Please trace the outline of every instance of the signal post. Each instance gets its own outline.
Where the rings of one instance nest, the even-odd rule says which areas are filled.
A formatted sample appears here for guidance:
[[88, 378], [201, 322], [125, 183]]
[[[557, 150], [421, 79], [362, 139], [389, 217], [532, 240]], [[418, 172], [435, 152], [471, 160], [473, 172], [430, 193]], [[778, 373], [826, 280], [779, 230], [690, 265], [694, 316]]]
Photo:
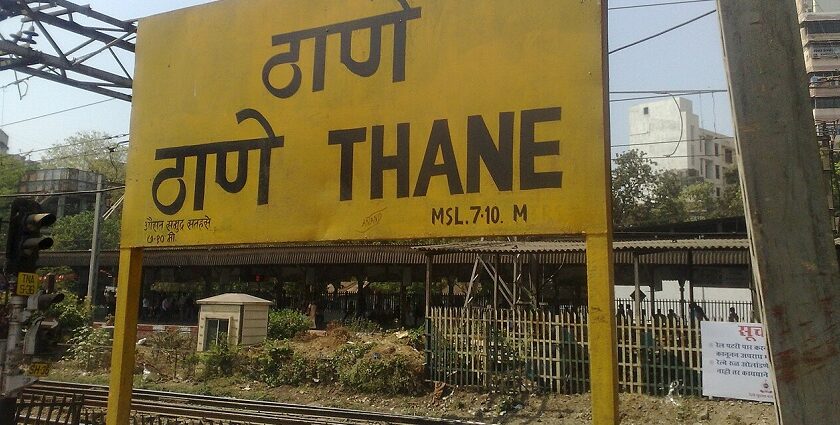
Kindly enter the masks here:
[[[49, 370], [49, 363], [39, 361], [42, 330], [42, 315], [53, 304], [59, 302], [64, 298], [62, 294], [45, 293], [41, 288], [39, 277], [36, 273], [39, 250], [51, 248], [54, 239], [41, 235], [41, 229], [52, 225], [57, 218], [52, 214], [45, 212], [37, 202], [22, 197], [12, 201], [6, 252], [6, 260], [4, 273], [8, 276], [10, 298], [8, 302], [8, 333], [4, 344], [0, 344], [0, 391], [3, 397], [0, 403], [0, 423], [14, 423], [17, 397], [18, 392], [41, 376], [45, 376]], [[28, 364], [28, 370], [22, 370]]]

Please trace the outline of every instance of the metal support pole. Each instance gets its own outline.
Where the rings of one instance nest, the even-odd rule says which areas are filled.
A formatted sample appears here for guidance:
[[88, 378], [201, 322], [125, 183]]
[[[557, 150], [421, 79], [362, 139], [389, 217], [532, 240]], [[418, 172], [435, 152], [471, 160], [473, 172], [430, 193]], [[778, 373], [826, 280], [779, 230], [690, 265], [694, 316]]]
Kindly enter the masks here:
[[494, 258], [494, 263], [493, 290], [493, 309], [495, 310], [498, 306], [499, 275], [500, 257], [497, 253]]
[[513, 257], [512, 271], [511, 288], [513, 305], [514, 309], [519, 302], [520, 294], [518, 290], [519, 281], [518, 277], [519, 269], [519, 255], [515, 254]]
[[[27, 297], [15, 295], [11, 295], [8, 304], [9, 308], [8, 317], [8, 334], [5, 346], [1, 348], [4, 350], [2, 369], [2, 388], [0, 392], [4, 394], [8, 397], [14, 395], [18, 389], [24, 385], [26, 381], [25, 377], [21, 373], [20, 367], [22, 362], [23, 352], [21, 345], [22, 341], [22, 337], [23, 323], [26, 318], [22, 316], [27, 302]], [[10, 287], [16, 285], [16, 277], [10, 277]], [[6, 403], [12, 403], [5, 400], [4, 405], [5, 408]], [[11, 397], [13, 401], [15, 397]]]
[[427, 255], [426, 258], [425, 288], [425, 311], [426, 319], [430, 315], [431, 303], [431, 287], [432, 265], [432, 259], [431, 255]]
[[688, 250], [688, 257], [687, 261], [688, 265], [688, 271], [689, 299], [689, 304], [694, 303], [694, 280], [693, 278], [694, 274], [693, 251]]
[[586, 248], [589, 324], [588, 323], [592, 405], [592, 423], [596, 425], [613, 425], [618, 423], [618, 365], [614, 299], [613, 270], [613, 261], [611, 237], [609, 233], [596, 235], [591, 234], [586, 236]]
[[91, 306], [95, 306], [95, 299], [99, 272], [100, 236], [102, 216], [101, 212], [102, 202], [103, 176], [99, 175], [97, 179], [97, 192], [95, 198], [95, 202], [93, 228], [89, 266], [88, 284], [87, 291], [87, 298]]
[[432, 347], [431, 334], [431, 289], [432, 267], [432, 256], [427, 253], [426, 258], [425, 283], [424, 292], [425, 290], [425, 315], [424, 319], [425, 335], [425, 359], [426, 377], [431, 378]]
[[402, 274], [402, 281], [400, 287], [399, 299], [400, 311], [400, 316], [399, 318], [401, 327], [405, 327], [407, 323], [408, 304], [407, 299], [407, 288], [411, 283], [411, 267], [404, 267]]
[[114, 332], [109, 393], [108, 397], [106, 425], [128, 425], [130, 417], [132, 392], [135, 363], [135, 350], [140, 291], [142, 284], [142, 266], [143, 248], [121, 248], [120, 254], [115, 327]]
[[634, 288], [635, 288], [633, 320], [637, 324], [641, 323], [641, 295], [642, 295], [640, 282], [639, 269], [639, 257], [637, 253], [633, 251], [632, 258], [634, 270]]
[[651, 280], [649, 285], [650, 295], [650, 309], [648, 315], [649, 317], [653, 318], [657, 311], [655, 302], [656, 282], [656, 278], [655, 267], [651, 267], [651, 271], [650, 276]]

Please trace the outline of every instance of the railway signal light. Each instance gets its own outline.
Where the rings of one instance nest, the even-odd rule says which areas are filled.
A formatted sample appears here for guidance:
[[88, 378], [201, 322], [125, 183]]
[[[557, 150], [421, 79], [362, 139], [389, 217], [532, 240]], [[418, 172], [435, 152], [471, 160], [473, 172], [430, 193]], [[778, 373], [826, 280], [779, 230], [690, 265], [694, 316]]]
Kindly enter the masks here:
[[48, 321], [45, 320], [45, 315], [52, 305], [59, 303], [64, 300], [65, 296], [63, 293], [52, 293], [49, 289], [45, 290], [41, 289], [37, 293], [30, 295], [27, 299], [26, 310], [30, 318], [29, 325], [24, 338], [23, 350], [23, 354], [37, 357], [51, 354], [57, 341], [55, 331], [58, 323], [52, 320]]
[[[62, 300], [63, 294], [44, 293], [39, 277], [35, 274], [40, 250], [52, 247], [54, 239], [41, 235], [42, 229], [51, 225], [56, 221], [55, 215], [45, 211], [37, 201], [18, 197], [12, 202], [6, 246], [6, 262], [5, 271], [8, 275], [12, 296], [7, 302], [8, 332], [4, 346], [4, 356], [0, 356], [0, 391], [5, 398], [14, 397], [20, 390], [34, 381], [33, 376], [42, 376], [49, 368], [49, 363], [40, 363], [36, 361], [37, 357], [44, 355], [54, 342], [52, 336], [54, 324], [48, 325], [44, 320], [44, 314], [51, 305]], [[28, 363], [30, 367], [26, 373], [21, 368]]]
[[29, 199], [17, 198], [12, 202], [6, 250], [6, 271], [11, 274], [22, 273], [34, 273], [37, 268], [38, 255], [40, 250], [52, 247], [53, 238], [41, 236], [41, 229], [52, 225], [56, 220], [55, 215], [44, 211], [39, 203]]

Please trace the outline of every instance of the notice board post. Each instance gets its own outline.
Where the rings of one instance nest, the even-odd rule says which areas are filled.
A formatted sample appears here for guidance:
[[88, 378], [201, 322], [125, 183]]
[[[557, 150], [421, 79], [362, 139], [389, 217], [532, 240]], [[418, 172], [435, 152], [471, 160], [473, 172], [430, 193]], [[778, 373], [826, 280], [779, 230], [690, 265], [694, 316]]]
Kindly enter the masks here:
[[[606, 37], [606, 1], [560, 2], [554, 0], [455, 2], [424, 0], [375, 0], [335, 4], [334, 0], [250, 0], [223, 0], [146, 18], [139, 22], [126, 193], [121, 239], [126, 265], [123, 298], [119, 308], [110, 409], [126, 408], [130, 394], [129, 373], [140, 276], [131, 274], [142, 248], [288, 242], [570, 235], [587, 238], [594, 423], [616, 424], [616, 357], [610, 238], [608, 104]], [[127, 418], [122, 410], [112, 417]], [[239, 52], [234, 60], [226, 52]]]
[[756, 285], [763, 309], [762, 315], [775, 383], [775, 395], [780, 421], [783, 425], [827, 423], [840, 416], [840, 396], [833, 389], [840, 380], [840, 274], [825, 193], [796, 9], [794, 2], [768, 2], [764, 0], [718, 0], [718, 4], [739, 155], [739, 166], [751, 244], [752, 264]]
[[124, 425], [129, 423], [131, 407], [131, 397], [135, 366], [137, 323], [141, 287], [143, 248], [124, 248], [120, 250], [117, 297], [111, 368], [108, 398], [108, 408], [106, 418], [108, 425]]

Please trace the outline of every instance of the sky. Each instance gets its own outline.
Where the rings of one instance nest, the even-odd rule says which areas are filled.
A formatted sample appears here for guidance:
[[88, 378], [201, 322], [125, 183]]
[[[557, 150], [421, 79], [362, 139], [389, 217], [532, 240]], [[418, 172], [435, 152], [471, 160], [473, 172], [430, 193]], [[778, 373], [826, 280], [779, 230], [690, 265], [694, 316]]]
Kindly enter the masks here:
[[[25, 75], [16, 75], [11, 71], [0, 72], [0, 102], [0, 128], [10, 136], [10, 153], [22, 153], [42, 149], [61, 142], [80, 131], [99, 131], [115, 135], [129, 133], [130, 103], [39, 79], [29, 79], [26, 85], [6, 85]], [[723, 62], [717, 13], [713, 14], [688, 25], [646, 42], [610, 55], [610, 91], [657, 91], [723, 89], [727, 86]], [[613, 10], [609, 12], [608, 35], [611, 50], [654, 34], [714, 9], [713, 0], [673, 5]], [[133, 19], [209, 2], [200, 0], [85, 0], [93, 9], [120, 19]], [[701, 126], [731, 136], [732, 130], [728, 93], [688, 97], [694, 102], [694, 110], [701, 118]], [[628, 108], [645, 100], [625, 102], [610, 102], [612, 144], [625, 144], [628, 138]], [[609, 0], [610, 8], [646, 4], [670, 2], [675, 0]], [[9, 19], [0, 23], [0, 34], [6, 36], [20, 29], [20, 21]], [[105, 102], [42, 118], [38, 116], [101, 101]], [[127, 57], [126, 66], [134, 66], [131, 58]], [[612, 95], [615, 99], [637, 95]], [[37, 159], [41, 153], [34, 153], [30, 159]], [[613, 153], [620, 152], [626, 148], [614, 148]], [[58, 43], [74, 41], [68, 37]], [[19, 90], [25, 92], [21, 99]]]

